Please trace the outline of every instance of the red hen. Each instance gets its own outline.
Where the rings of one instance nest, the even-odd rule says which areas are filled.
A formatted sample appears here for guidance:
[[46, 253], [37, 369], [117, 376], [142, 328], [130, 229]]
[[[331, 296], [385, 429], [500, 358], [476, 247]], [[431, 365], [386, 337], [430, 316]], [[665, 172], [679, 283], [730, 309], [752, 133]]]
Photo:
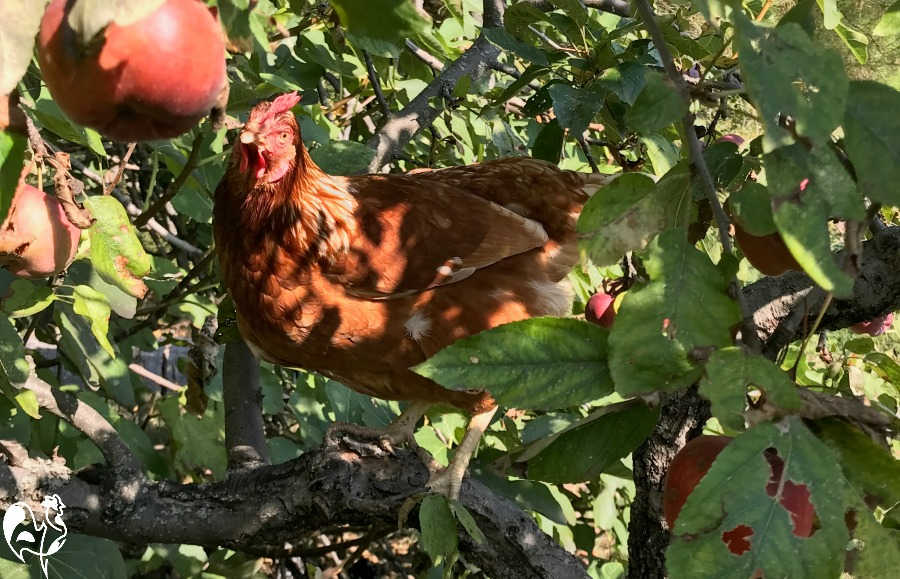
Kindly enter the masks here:
[[408, 441], [416, 422], [431, 403], [449, 403], [475, 415], [449, 469], [433, 478], [431, 487], [456, 498], [468, 462], [497, 407], [492, 398], [482, 390], [450, 391], [408, 370], [455, 340], [509, 322], [536, 316], [569, 314], [571, 298], [563, 279], [577, 259], [575, 224], [583, 204], [609, 177], [561, 170], [549, 163], [529, 158], [514, 158], [438, 170], [418, 170], [411, 173], [341, 177], [325, 174], [309, 157], [292, 110], [300, 98], [293, 92], [254, 107], [235, 147], [231, 164], [215, 195], [215, 238], [223, 277], [235, 304], [241, 333], [256, 354], [274, 363], [319, 372], [369, 396], [413, 402], [388, 433]]

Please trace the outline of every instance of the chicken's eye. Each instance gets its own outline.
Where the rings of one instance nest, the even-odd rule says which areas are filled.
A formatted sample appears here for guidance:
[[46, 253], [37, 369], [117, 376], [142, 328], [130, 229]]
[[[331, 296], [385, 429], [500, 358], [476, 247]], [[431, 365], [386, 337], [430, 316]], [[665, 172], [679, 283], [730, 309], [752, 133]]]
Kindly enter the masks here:
[[290, 137], [290, 133], [286, 132], [281, 132], [278, 136], [279, 141], [284, 142], [288, 141]]

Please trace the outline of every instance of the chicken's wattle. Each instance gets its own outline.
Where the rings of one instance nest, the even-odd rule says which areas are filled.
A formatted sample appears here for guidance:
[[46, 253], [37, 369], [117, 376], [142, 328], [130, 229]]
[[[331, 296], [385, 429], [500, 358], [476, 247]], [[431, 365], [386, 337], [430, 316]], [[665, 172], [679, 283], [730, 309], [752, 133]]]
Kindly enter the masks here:
[[246, 171], [249, 164], [249, 170], [258, 181], [267, 171], [267, 161], [261, 150], [256, 146], [252, 144], [246, 144], [242, 146], [241, 167], [242, 171]]

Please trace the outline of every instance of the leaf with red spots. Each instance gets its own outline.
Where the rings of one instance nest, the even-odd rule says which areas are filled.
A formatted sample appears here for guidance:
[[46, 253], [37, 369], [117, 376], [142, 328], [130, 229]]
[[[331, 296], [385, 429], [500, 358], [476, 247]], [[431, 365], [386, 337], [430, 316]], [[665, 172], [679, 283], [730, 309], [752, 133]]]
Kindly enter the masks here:
[[844, 549], [849, 537], [844, 517], [848, 504], [853, 502], [836, 460], [829, 449], [812, 435], [800, 419], [789, 418], [777, 424], [763, 423], [736, 438], [722, 450], [706, 475], [689, 496], [676, 522], [671, 544], [667, 552], [667, 566], [670, 578], [787, 577], [838, 577], [843, 564]]

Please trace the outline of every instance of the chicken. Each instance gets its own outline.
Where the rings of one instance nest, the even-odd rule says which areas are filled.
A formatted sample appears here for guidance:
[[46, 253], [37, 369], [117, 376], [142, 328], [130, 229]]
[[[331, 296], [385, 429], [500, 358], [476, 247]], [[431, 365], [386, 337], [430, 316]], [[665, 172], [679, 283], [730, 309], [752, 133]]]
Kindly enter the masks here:
[[411, 441], [413, 429], [430, 405], [444, 402], [474, 414], [470, 426], [449, 467], [431, 478], [430, 488], [456, 499], [468, 462], [496, 410], [496, 402], [475, 383], [470, 391], [450, 391], [408, 369], [458, 339], [502, 324], [531, 317], [570, 314], [571, 294], [563, 280], [577, 259], [575, 224], [584, 201], [610, 177], [561, 170], [549, 163], [529, 158], [502, 159], [468, 166], [394, 174], [339, 177], [326, 174], [310, 159], [291, 109], [301, 97], [291, 92], [254, 107], [234, 149], [231, 163], [215, 194], [214, 229], [222, 276], [235, 304], [240, 332], [255, 354], [273, 363], [318, 372], [369, 396], [412, 402], [385, 434], [392, 442]]

